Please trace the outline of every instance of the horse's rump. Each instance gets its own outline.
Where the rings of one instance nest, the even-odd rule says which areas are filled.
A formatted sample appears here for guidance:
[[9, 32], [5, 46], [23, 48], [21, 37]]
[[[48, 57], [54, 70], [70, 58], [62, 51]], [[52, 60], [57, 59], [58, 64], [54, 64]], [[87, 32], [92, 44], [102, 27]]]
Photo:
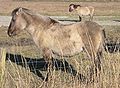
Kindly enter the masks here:
[[96, 53], [97, 53], [99, 48], [101, 47], [100, 44], [103, 43], [103, 38], [102, 34], [103, 36], [102, 31], [102, 26], [101, 26], [94, 22], [89, 21], [85, 21], [85, 22], [81, 29], [83, 30], [78, 31], [82, 39], [82, 41], [84, 45], [84, 47], [86, 51], [88, 54], [88, 56], [93, 56], [94, 53], [95, 55], [96, 57]]

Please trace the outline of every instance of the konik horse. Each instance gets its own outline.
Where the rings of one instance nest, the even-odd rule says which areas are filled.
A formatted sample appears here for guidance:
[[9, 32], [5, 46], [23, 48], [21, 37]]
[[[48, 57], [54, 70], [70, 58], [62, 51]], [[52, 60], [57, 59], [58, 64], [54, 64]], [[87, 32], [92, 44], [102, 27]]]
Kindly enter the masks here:
[[101, 61], [100, 59], [102, 52], [103, 39], [104, 40], [102, 29], [103, 30], [102, 26], [94, 22], [89, 21], [73, 23], [71, 24], [63, 24], [49, 17], [38, 14], [30, 10], [25, 8], [20, 7], [15, 9], [12, 12], [12, 18], [10, 24], [8, 28], [8, 34], [11, 38], [12, 37], [19, 34], [22, 30], [24, 30], [26, 31], [32, 36], [33, 40], [39, 49], [42, 53], [43, 56], [46, 61], [49, 61], [49, 66], [51, 66], [51, 62], [52, 58], [55, 58], [55, 56], [59, 56], [64, 57], [68, 56], [73, 56], [80, 53], [81, 51], [85, 51], [86, 52], [88, 56], [94, 63], [95, 68], [101, 70]]
[[94, 11], [94, 7], [92, 6], [83, 6], [74, 4], [70, 4], [69, 7], [69, 12], [73, 12], [72, 11], [76, 12], [76, 13], [79, 17], [79, 21], [80, 21], [83, 19], [80, 17], [85, 16], [90, 16], [89, 20], [92, 21], [93, 19]]

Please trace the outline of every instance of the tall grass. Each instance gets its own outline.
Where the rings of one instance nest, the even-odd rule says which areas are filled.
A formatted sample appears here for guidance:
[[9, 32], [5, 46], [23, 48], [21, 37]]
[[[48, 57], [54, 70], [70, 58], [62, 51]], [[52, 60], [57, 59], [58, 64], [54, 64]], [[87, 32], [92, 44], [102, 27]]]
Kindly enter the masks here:
[[[81, 53], [81, 54], [74, 57], [65, 59], [65, 60], [69, 62], [68, 65], [62, 63], [58, 60], [56, 58], [53, 62], [54, 65], [54, 62], [56, 67], [53, 66], [53, 70], [51, 72], [50, 77], [47, 82], [42, 78], [46, 77], [47, 69], [46, 71], [47, 66], [45, 62], [40, 55], [38, 50], [34, 44], [27, 44], [27, 46], [23, 46], [20, 42], [19, 44], [14, 41], [18, 40], [16, 39], [7, 40], [8, 37], [5, 37], [5, 28], [4, 30], [4, 34], [0, 29], [1, 33], [1, 37], [3, 33], [3, 37], [4, 36], [2, 40], [7, 39], [4, 41], [11, 42], [15, 45], [12, 45], [8, 46], [2, 45], [6, 48], [7, 52], [7, 56], [4, 51], [2, 54], [2, 57], [6, 58], [6, 62], [4, 67], [1, 67], [3, 70], [5, 66], [5, 75], [1, 75], [0, 73], [3, 88], [120, 88], [120, 53], [119, 51], [112, 53], [111, 53], [104, 51], [103, 54], [102, 65], [102, 69], [99, 76], [95, 77], [94, 81], [90, 82], [82, 81], [78, 79], [78, 76], [74, 76], [74, 71], [77, 70], [78, 70], [79, 73], [83, 75], [89, 80], [89, 77], [90, 73], [89, 69], [92, 64], [91, 62], [84, 53]], [[108, 26], [104, 28], [106, 28], [107, 35], [108, 39], [110, 37], [114, 39], [115, 35], [118, 39], [119, 37], [119, 26]], [[66, 69], [65, 71], [64, 66], [67, 66]], [[19, 38], [22, 38], [20, 37], [23, 34], [19, 35]], [[71, 69], [74, 67], [75, 70]], [[112, 29], [112, 34], [111, 32]], [[114, 33], [113, 31], [114, 29]], [[4, 80], [3, 78], [4, 76]]]
[[120, 1], [118, 0], [12, 0], [15, 1], [60, 1], [64, 2], [62, 1], [67, 2], [104, 2], [108, 1], [113, 2]]
[[4, 88], [3, 83], [4, 85], [4, 80], [5, 76], [4, 78], [5, 74], [5, 64], [6, 54], [6, 50], [3, 48], [1, 48], [0, 51], [0, 84], [1, 88]]
[[[47, 71], [46, 68], [47, 68], [46, 66], [40, 67], [44, 61], [36, 59], [37, 60], [33, 61], [32, 57], [31, 60], [27, 60], [27, 58], [23, 56], [19, 56], [21, 57], [21, 61], [17, 61], [18, 60], [16, 56], [16, 55], [13, 54], [14, 57], [10, 56], [12, 55], [7, 55], [8, 61], [7, 59], [6, 65], [5, 76], [4, 87], [2, 88], [69, 88], [67, 87], [74, 88], [119, 88], [120, 86], [120, 54], [119, 52], [113, 53], [104, 52], [104, 57], [102, 61], [102, 69], [100, 73], [100, 76], [98, 77], [95, 76], [95, 78], [93, 82], [90, 82], [86, 83], [86, 81], [81, 82], [77, 77], [78, 76], [73, 76], [74, 73], [72, 71], [73, 71], [72, 68], [69, 69], [69, 72], [61, 69], [60, 71], [60, 68], [63, 68], [61, 64], [61, 67], [55, 68], [58, 66], [52, 68], [54, 69], [51, 71], [50, 78], [49, 77], [48, 81], [42, 80], [38, 73], [41, 73], [45, 78], [46, 76]], [[83, 55], [79, 55], [74, 57], [66, 59], [66, 61], [72, 61], [71, 64], [71, 65], [76, 66], [78, 66], [78, 69], [75, 67], [79, 72], [79, 73], [83, 75], [87, 78], [89, 79], [89, 68], [92, 63], [91, 64], [91, 60], [88, 60], [87, 57], [83, 57]], [[16, 47], [15, 45], [17, 51], [21, 51], [22, 47]], [[60, 63], [58, 61], [54, 60], [53, 63], [54, 63], [58, 62], [57, 64], [59, 65]], [[34, 55], [32, 56], [35, 56], [35, 52]], [[71, 67], [69, 64], [68, 66]], [[31, 64], [31, 65], [28, 64], [32, 63]], [[72, 62], [74, 61], [75, 63]], [[13, 61], [14, 59], [15, 61]]]

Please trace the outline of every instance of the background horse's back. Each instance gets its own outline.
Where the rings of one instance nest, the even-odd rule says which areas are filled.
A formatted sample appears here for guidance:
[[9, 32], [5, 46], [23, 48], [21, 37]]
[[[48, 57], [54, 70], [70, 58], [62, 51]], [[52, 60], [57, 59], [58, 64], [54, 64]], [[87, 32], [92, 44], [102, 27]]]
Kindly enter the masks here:
[[74, 4], [70, 4], [69, 7], [69, 12], [73, 12], [72, 11], [76, 13], [79, 17], [79, 21], [83, 20], [82, 19], [81, 17], [88, 16], [90, 16], [89, 20], [92, 21], [93, 19], [94, 11], [94, 7], [92, 6], [83, 6]]

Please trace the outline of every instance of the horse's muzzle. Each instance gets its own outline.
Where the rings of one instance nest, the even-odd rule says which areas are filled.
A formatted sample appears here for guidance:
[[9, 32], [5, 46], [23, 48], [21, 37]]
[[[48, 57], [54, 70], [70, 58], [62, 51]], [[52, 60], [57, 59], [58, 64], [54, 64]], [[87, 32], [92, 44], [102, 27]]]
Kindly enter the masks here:
[[15, 33], [8, 30], [7, 34], [8, 34], [9, 37], [12, 37], [16, 35]]
[[7, 32], [8, 36], [11, 37], [12, 37], [12, 34], [9, 32]]
[[69, 7], [69, 12], [72, 12], [74, 10], [70, 8]]

